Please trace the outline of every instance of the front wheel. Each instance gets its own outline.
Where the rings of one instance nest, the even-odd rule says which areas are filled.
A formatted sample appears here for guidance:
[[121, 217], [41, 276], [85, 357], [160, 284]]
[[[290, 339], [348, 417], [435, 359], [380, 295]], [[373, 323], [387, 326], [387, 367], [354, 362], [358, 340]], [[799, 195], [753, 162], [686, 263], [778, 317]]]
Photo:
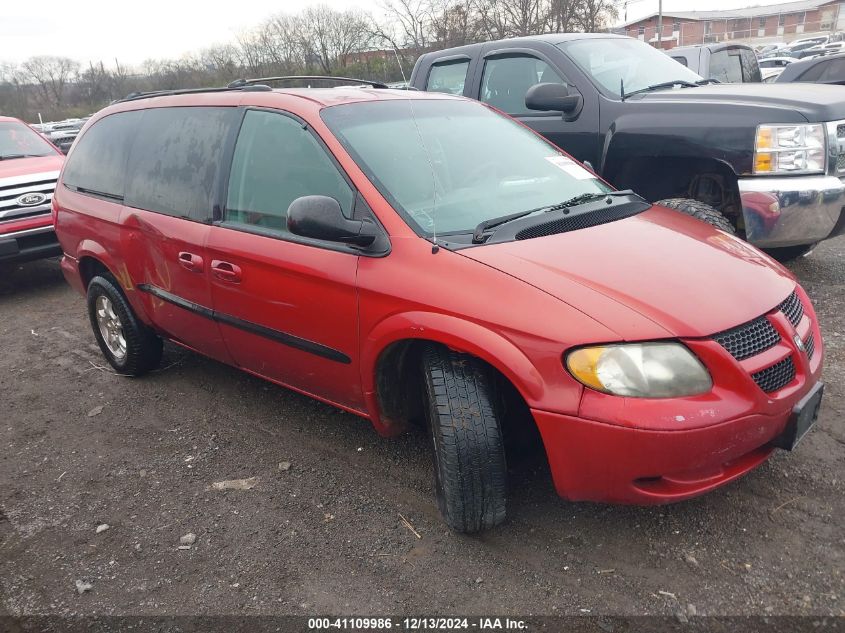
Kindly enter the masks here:
[[726, 216], [712, 206], [694, 199], [684, 198], [670, 198], [657, 201], [654, 204], [673, 209], [694, 217], [715, 227], [731, 234], [735, 234], [736, 230]]
[[139, 376], [144, 374], [158, 366], [162, 355], [162, 340], [150, 329], [138, 320], [124, 296], [116, 280], [110, 276], [95, 276], [88, 285], [87, 300], [89, 317], [94, 334], [100, 349], [111, 366], [120, 373], [131, 376]]
[[474, 533], [502, 524], [506, 515], [506, 480], [507, 472], [503, 439], [490, 370], [479, 359], [443, 347], [433, 345], [426, 348], [422, 356], [422, 367], [427, 418], [435, 453], [435, 480], [438, 505], [447, 524], [457, 532]]

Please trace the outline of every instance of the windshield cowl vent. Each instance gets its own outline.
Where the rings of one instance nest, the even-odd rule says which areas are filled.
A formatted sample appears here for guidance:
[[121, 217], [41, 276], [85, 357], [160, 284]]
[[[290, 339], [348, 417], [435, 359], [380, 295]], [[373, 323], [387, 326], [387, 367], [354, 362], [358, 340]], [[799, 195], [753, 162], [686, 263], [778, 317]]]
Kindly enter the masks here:
[[515, 234], [515, 240], [529, 239], [577, 230], [608, 223], [635, 215], [643, 211], [644, 207], [640, 205], [621, 205], [619, 206], [571, 216], [559, 217], [553, 220], [524, 228]]

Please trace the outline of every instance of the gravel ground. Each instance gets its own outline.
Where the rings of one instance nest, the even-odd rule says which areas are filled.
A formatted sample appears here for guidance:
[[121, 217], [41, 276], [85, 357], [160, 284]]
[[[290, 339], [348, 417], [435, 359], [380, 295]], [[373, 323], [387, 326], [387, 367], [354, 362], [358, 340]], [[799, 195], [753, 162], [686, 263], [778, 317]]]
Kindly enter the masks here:
[[[837, 239], [792, 266], [816, 304], [826, 338], [826, 396], [819, 423], [794, 454], [779, 453], [747, 477], [705, 497], [672, 506], [645, 508], [565, 503], [555, 495], [545, 467], [526, 465], [514, 473], [508, 524], [477, 538], [451, 534], [440, 520], [433, 499], [431, 453], [421, 433], [381, 440], [366, 422], [197, 355], [167, 346], [162, 368], [144, 379], [126, 379], [107, 370], [88, 326], [83, 300], [64, 283], [55, 260], [0, 269], [0, 386], [4, 400], [0, 417], [0, 613], [23, 614], [486, 614], [797, 614], [845, 615], [845, 533], [844, 526], [845, 430], [842, 425], [845, 390], [845, 239]], [[255, 486], [244, 490], [214, 490], [212, 482], [255, 477]], [[180, 550], [180, 538], [190, 533], [197, 539]], [[77, 580], [92, 587], [79, 594]], [[421, 538], [403, 523], [404, 515]]]

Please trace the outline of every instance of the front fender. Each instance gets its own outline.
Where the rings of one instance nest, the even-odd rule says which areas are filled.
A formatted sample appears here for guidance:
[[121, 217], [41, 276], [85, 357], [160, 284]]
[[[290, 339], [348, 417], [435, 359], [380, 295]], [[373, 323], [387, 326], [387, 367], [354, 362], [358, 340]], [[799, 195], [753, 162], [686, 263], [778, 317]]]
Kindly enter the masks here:
[[539, 371], [525, 354], [504, 336], [477, 323], [447, 315], [422, 311], [413, 311], [391, 315], [377, 324], [362, 341], [361, 358], [362, 386], [369, 414], [377, 431], [384, 435], [394, 435], [399, 429], [393, 421], [383, 419], [378, 400], [376, 383], [378, 365], [381, 355], [390, 345], [399, 341], [412, 339], [436, 342], [480, 358], [501, 372], [516, 388], [530, 406], [542, 401], [545, 393], [545, 387]]

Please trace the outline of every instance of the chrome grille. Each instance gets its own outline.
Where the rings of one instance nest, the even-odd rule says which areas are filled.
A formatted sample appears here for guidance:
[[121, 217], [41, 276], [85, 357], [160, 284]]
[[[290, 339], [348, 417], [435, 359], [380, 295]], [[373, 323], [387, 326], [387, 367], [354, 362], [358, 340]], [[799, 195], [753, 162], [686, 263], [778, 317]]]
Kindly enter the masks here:
[[795, 377], [796, 372], [794, 363], [792, 357], [790, 356], [763, 370], [752, 374], [752, 378], [759, 387], [765, 392], [770, 393], [777, 391], [791, 382]]
[[[835, 141], [830, 139], [831, 143], [835, 143], [835, 144], [832, 150], [836, 157], [836, 165], [835, 169], [837, 173], [841, 172], [845, 172], [845, 123], [837, 122], [835, 131], [836, 137]], [[831, 126], [829, 123], [828, 130], [829, 130], [828, 135], [830, 135]]]
[[797, 327], [803, 317], [804, 311], [803, 305], [795, 291], [779, 305], [778, 309], [783, 313], [794, 327]]
[[[0, 223], [31, 217], [50, 214], [52, 198], [56, 183], [58, 172], [48, 172], [0, 180]], [[34, 206], [24, 206], [17, 201], [21, 196], [33, 193], [44, 194], [44, 201]]]
[[713, 338], [735, 358], [741, 360], [754, 356], [776, 345], [781, 338], [778, 332], [764, 315], [754, 320], [738, 327], [716, 334]]

